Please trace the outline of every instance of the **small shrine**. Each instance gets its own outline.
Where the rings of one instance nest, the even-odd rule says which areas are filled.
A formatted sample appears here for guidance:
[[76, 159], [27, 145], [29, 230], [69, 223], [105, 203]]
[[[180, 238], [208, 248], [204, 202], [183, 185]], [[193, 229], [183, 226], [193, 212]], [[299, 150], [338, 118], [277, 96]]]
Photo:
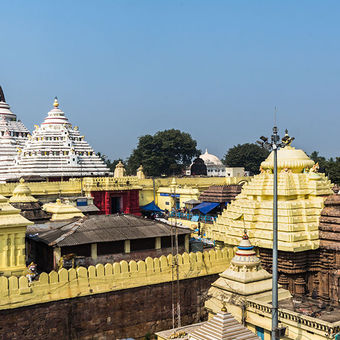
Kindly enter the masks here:
[[70, 219], [78, 217], [83, 217], [84, 215], [78, 208], [68, 202], [62, 203], [60, 199], [57, 199], [55, 203], [48, 203], [43, 205], [43, 209], [47, 212], [52, 214], [51, 221], [61, 221]]
[[[254, 299], [267, 303], [271, 302], [272, 296], [272, 275], [262, 268], [260, 259], [256, 254], [254, 247], [250, 242], [247, 234], [245, 232], [230, 265], [212, 285], [208, 293], [209, 297], [205, 305], [211, 315], [215, 315], [226, 304], [228, 309], [240, 323], [242, 320], [242, 315], [243, 307], [248, 299]], [[286, 299], [291, 296], [289, 291], [280, 287], [278, 295], [280, 300]]]

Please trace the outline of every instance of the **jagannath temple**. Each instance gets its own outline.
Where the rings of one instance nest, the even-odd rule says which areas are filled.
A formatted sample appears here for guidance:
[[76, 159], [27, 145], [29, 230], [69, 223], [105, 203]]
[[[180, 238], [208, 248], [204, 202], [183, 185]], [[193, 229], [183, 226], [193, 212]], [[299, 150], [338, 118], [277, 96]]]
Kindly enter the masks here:
[[110, 173], [108, 168], [80, 133], [77, 126], [72, 126], [62, 110], [59, 108], [59, 104], [57, 98], [55, 98], [53, 109], [49, 111], [47, 116], [41, 126], [35, 125], [35, 129], [32, 134], [28, 139], [22, 149], [19, 148], [14, 167], [11, 172], [10, 178], [17, 178], [25, 176], [39, 176], [57, 180], [61, 178], [66, 179], [72, 177], [95, 176], [104, 176]]
[[19, 149], [23, 148], [24, 145], [29, 135], [29, 131], [20, 120], [18, 120], [16, 115], [10, 110], [10, 106], [7, 104], [3, 90], [0, 85], [0, 181], [2, 181], [9, 177], [11, 173]]

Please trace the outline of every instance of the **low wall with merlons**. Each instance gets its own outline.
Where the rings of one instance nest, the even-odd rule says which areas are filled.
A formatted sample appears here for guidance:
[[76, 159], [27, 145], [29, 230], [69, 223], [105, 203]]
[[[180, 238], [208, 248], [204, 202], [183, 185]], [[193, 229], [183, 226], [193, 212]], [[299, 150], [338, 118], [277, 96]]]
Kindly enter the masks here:
[[[8, 278], [4, 277], [0, 277], [0, 310], [8, 309], [71, 298], [115, 291], [149, 285], [153, 285], [172, 281], [177, 279], [176, 275], [176, 271], [173, 265], [173, 258], [171, 254], [157, 258], [146, 258], [145, 261], [122, 261], [118, 263], [108, 263], [104, 265], [100, 264], [86, 268], [82, 267], [75, 269], [62, 269], [57, 272], [53, 271], [49, 273], [41, 273], [38, 280], [29, 285], [27, 278], [24, 276], [18, 278], [14, 276]], [[210, 250], [209, 252], [185, 253], [177, 256], [179, 280], [194, 278], [210, 275], [217, 274], [225, 270], [233, 255], [232, 249], [224, 249], [222, 250]]]
[[226, 269], [233, 255], [232, 250], [212, 250], [202, 253], [184, 253], [174, 258], [170, 255], [157, 258], [147, 258], [143, 261], [123, 261], [116, 263], [100, 264], [86, 268], [82, 267], [68, 270], [64, 269], [41, 274], [38, 280], [29, 285], [26, 277], [0, 277], [0, 338], [5, 340], [26, 339], [80, 339], [84, 340], [95, 339], [120, 339], [130, 337], [142, 340], [147, 333], [152, 333], [172, 327], [172, 302], [176, 303], [176, 270], [173, 259], [178, 262], [180, 300], [182, 325], [194, 323], [204, 320], [207, 316], [204, 305], [208, 290], [213, 282], [217, 279], [219, 273]]

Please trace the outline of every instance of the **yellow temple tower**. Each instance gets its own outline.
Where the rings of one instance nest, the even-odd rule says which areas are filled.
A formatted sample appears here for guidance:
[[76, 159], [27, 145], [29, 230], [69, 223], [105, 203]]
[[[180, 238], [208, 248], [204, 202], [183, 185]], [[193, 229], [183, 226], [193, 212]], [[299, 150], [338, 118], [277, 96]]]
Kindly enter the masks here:
[[0, 196], [0, 230], [1, 228], [0, 237], [0, 275], [10, 276], [13, 275], [22, 275], [24, 270], [26, 269], [25, 256], [25, 240], [26, 226], [34, 224], [19, 214], [20, 210], [15, 208], [8, 203], [8, 199], [1, 195]]
[[[315, 272], [315, 250], [319, 248], [319, 220], [324, 204], [324, 200], [333, 193], [331, 183], [324, 174], [318, 172], [318, 166], [301, 150], [288, 146], [278, 151], [278, 237], [279, 259], [279, 282], [293, 293], [304, 294], [308, 289], [308, 271]], [[269, 271], [271, 267], [273, 228], [273, 153], [261, 164], [261, 173], [244, 185], [241, 192], [236, 198], [222, 213], [217, 219], [215, 223], [207, 228], [207, 237], [217, 241], [221, 246], [234, 247], [238, 245], [245, 229], [247, 229], [250, 241], [257, 248], [264, 266]], [[310, 290], [313, 284], [311, 281]]]

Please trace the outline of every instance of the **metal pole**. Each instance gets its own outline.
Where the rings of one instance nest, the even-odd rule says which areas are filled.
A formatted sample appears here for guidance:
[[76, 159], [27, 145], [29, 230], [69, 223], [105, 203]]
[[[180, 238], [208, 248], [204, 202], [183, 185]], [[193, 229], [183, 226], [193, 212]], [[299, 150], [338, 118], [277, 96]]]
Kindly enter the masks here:
[[277, 138], [278, 140], [277, 132], [277, 128], [278, 127], [274, 126], [273, 131], [273, 140], [274, 164], [274, 177], [273, 200], [273, 243], [272, 281], [272, 340], [276, 340], [280, 338], [277, 336], [278, 324], [278, 218], [277, 189]]

